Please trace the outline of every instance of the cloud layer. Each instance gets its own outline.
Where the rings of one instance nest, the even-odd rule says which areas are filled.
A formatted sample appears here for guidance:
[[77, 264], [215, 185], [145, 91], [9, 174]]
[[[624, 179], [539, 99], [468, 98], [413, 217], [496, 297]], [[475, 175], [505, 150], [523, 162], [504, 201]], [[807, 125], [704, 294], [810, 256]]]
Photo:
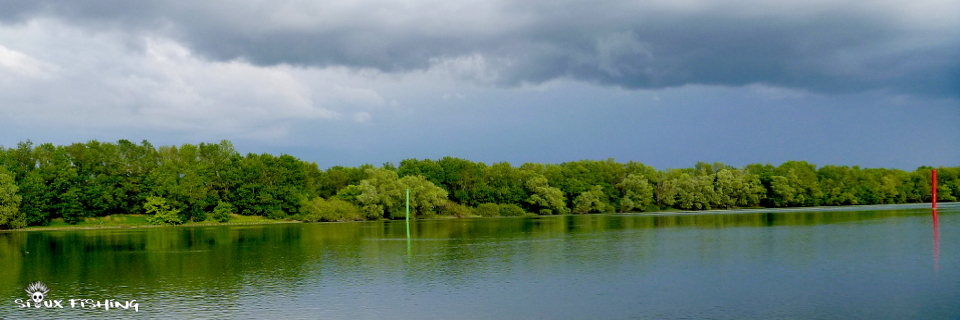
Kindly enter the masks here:
[[108, 30], [171, 39], [206, 59], [217, 61], [243, 60], [257, 66], [289, 65], [293, 66], [366, 68], [392, 73], [426, 70], [441, 65], [472, 63], [466, 75], [471, 81], [502, 86], [539, 83], [562, 78], [627, 88], [661, 88], [695, 84], [739, 86], [757, 83], [829, 93], [886, 90], [899, 93], [960, 97], [960, 7], [950, 1], [777, 1], [743, 0], [722, 2], [701, 0], [675, 1], [386, 1], [364, 0], [345, 2], [288, 1], [135, 1], [34, 1], [26, 3], [6, 2], [0, 6], [0, 19], [8, 23], [24, 23], [41, 16], [93, 30]]

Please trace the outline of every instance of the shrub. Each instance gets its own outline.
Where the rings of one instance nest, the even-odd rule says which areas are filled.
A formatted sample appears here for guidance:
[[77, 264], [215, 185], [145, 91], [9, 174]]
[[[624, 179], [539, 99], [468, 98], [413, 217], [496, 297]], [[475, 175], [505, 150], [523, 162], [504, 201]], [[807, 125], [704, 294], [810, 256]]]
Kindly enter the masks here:
[[192, 215], [191, 220], [195, 222], [201, 222], [207, 220], [208, 216], [207, 213], [202, 210], [196, 210]]
[[311, 200], [305, 201], [301, 204], [300, 213], [296, 219], [307, 222], [330, 221], [352, 221], [363, 220], [360, 209], [355, 205], [347, 201], [334, 198], [326, 200], [320, 197], [316, 197]]
[[165, 199], [161, 197], [148, 197], [146, 202], [143, 206], [147, 214], [153, 214], [153, 216], [147, 217], [147, 222], [158, 225], [169, 224], [173, 224], [175, 225], [184, 223], [184, 218], [179, 214], [180, 210], [176, 209], [172, 209]]
[[526, 215], [526, 212], [519, 206], [515, 204], [499, 204], [499, 214], [502, 216], [521, 216]]
[[492, 217], [500, 215], [500, 209], [498, 205], [494, 203], [484, 203], [475, 208], [475, 213], [483, 217]]
[[472, 209], [464, 205], [448, 200], [444, 200], [440, 207], [440, 214], [445, 215], [457, 217], [467, 217], [475, 215]]
[[220, 201], [213, 211], [213, 218], [217, 221], [222, 223], [230, 221], [230, 214], [235, 213], [236, 209], [232, 204], [226, 202]]
[[267, 216], [268, 218], [278, 220], [282, 220], [288, 218], [288, 214], [282, 210], [278, 209], [273, 209], [275, 210], [270, 211]]

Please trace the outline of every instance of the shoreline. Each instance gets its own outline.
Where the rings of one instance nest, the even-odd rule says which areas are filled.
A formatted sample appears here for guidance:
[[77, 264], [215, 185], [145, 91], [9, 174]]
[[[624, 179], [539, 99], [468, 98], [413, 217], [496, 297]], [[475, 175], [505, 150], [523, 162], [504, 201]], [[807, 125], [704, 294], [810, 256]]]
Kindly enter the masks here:
[[232, 222], [218, 223], [220, 222], [206, 223], [202, 222], [198, 223], [187, 223], [179, 225], [164, 225], [142, 224], [120, 225], [94, 225], [72, 226], [35, 226], [18, 229], [4, 230], [0, 230], [0, 233], [7, 232], [22, 232], [45, 231], [59, 231], [82, 230], [122, 229], [160, 228], [169, 227], [195, 227], [218, 226], [258, 225], [297, 223], [304, 223], [303, 221], [293, 220], [277, 220], [273, 221], [265, 220], [266, 221], [246, 222]]
[[[766, 208], [723, 209], [716, 209], [696, 211], [686, 210], [646, 212], [624, 213], [614, 213], [621, 215], [693, 215], [706, 213], [717, 214], [765, 213], [794, 212], [817, 212], [840, 211], [859, 211], [882, 210], [928, 209], [933, 210], [930, 203], [905, 203], [901, 204], [880, 204], [858, 205], [828, 206], [802, 207]], [[960, 207], [960, 202], [938, 202], [938, 209]]]
[[[684, 210], [678, 210], [647, 212], [590, 213], [585, 215], [595, 215], [599, 214], [649, 216], [688, 215], [728, 214], [763, 213], [794, 212], [852, 211], [924, 209], [932, 209], [930, 203], [909, 203], [905, 204], [883, 204], [861, 205], [802, 207], [772, 208], [724, 209], [716, 209], [696, 211]], [[266, 220], [268, 219], [244, 222], [208, 222], [188, 223], [177, 225], [132, 224], [128, 225], [89, 225], [67, 226], [35, 226], [9, 230], [0, 230], [0, 233], [9, 232], [63, 231], [80, 230], [129, 229], [175, 227], [237, 226], [242, 225], [259, 225], [305, 223], [307, 222], [296, 220]], [[938, 202], [938, 209], [960, 207], [960, 202]], [[502, 217], [478, 217], [437, 217], [417, 220], [448, 219], [504, 218]], [[344, 221], [332, 221], [330, 222], [315, 222], [318, 223], [340, 223]], [[538, 215], [532, 214], [525, 217], [542, 217]]]

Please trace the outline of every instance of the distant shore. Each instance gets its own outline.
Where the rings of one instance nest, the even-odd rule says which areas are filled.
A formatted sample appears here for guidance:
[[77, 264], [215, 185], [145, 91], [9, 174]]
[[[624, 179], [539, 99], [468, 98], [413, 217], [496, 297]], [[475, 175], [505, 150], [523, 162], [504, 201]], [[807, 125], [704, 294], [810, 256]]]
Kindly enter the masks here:
[[[155, 225], [147, 223], [144, 215], [128, 214], [130, 215], [116, 215], [89, 219], [76, 225], [68, 225], [61, 222], [56, 225], [48, 226], [32, 226], [19, 229], [7, 230], [0, 230], [0, 232], [66, 231], [71, 230], [126, 229], [173, 227], [221, 226], [283, 224], [294, 223], [305, 223], [298, 220], [275, 220], [258, 216], [248, 216], [234, 215], [233, 221], [227, 222], [204, 221], [200, 222], [189, 222], [179, 225]], [[887, 204], [865, 205], [831, 206], [806, 207], [725, 209], [694, 211], [672, 210], [649, 212], [635, 212], [613, 213], [620, 215], [690, 215], [723, 214], [794, 212], [839, 211], [856, 211], [903, 209], [930, 209], [931, 203], [913, 203], [911, 204]], [[937, 207], [946, 209], [960, 207], [960, 202], [940, 202]], [[465, 217], [469, 218], [484, 218], [482, 217]], [[538, 215], [528, 215], [533, 218]], [[442, 217], [453, 219], [457, 217]]]

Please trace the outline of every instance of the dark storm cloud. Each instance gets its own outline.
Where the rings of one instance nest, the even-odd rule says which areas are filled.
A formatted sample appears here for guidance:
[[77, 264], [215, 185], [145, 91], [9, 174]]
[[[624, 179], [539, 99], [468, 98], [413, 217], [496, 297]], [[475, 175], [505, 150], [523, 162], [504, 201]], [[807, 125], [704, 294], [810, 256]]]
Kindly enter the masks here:
[[199, 2], [177, 1], [0, 1], [0, 18], [11, 24], [37, 17], [57, 19], [89, 28], [118, 28], [174, 38], [210, 60], [242, 59], [259, 65], [338, 66], [374, 69], [398, 73], [429, 68], [437, 62], [469, 56], [483, 56], [486, 71], [496, 75], [494, 83], [507, 86], [566, 78], [628, 88], [658, 88], [697, 84], [736, 86], [758, 83], [823, 92], [855, 92], [873, 90], [960, 97], [960, 31], [956, 22], [931, 20], [907, 11], [909, 7], [883, 2], [801, 4], [787, 1], [783, 4], [743, 1], [713, 2], [631, 1], [460, 1], [456, 2], [426, 1], [405, 3], [364, 1], [347, 4], [286, 1], [213, 1]]

